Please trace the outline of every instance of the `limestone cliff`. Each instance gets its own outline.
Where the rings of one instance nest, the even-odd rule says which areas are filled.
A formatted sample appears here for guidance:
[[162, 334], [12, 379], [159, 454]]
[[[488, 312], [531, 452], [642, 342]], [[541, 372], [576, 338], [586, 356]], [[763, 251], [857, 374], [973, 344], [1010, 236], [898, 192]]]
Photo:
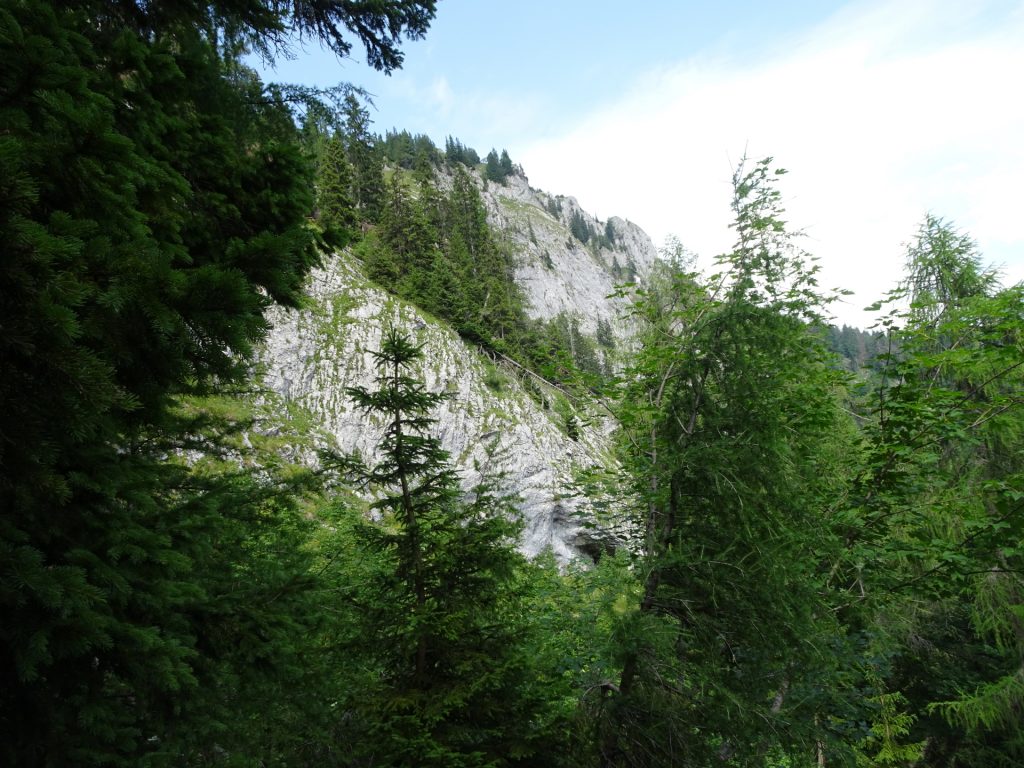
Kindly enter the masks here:
[[[615, 465], [609, 440], [614, 426], [595, 404], [576, 401], [507, 360], [493, 359], [464, 341], [445, 324], [376, 286], [363, 276], [359, 262], [346, 252], [336, 255], [310, 277], [308, 306], [301, 311], [277, 311], [271, 315], [273, 327], [261, 356], [264, 385], [285, 404], [305, 409], [317, 426], [318, 439], [339, 450], [374, 458], [383, 427], [354, 409], [344, 387], [373, 385], [373, 350], [378, 350], [383, 329], [393, 324], [407, 331], [426, 350], [420, 374], [431, 391], [449, 391], [453, 396], [436, 411], [436, 433], [458, 468], [468, 490], [485, 474], [503, 476], [502, 487], [519, 496], [524, 525], [521, 549], [531, 555], [550, 547], [560, 560], [597, 553], [613, 540], [614, 515], [598, 519], [591, 491], [585, 499], [579, 488], [580, 479], [595, 467], [608, 469]], [[515, 175], [504, 185], [480, 183], [492, 227], [517, 253], [516, 278], [525, 290], [533, 317], [550, 318], [562, 312], [579, 317], [581, 330], [593, 333], [599, 319], [608, 320], [621, 338], [628, 334], [628, 323], [622, 319], [627, 299], [609, 297], [626, 263], [640, 281], [652, 267], [656, 252], [648, 236], [629, 222], [614, 218], [610, 228], [583, 213], [573, 198], [554, 198], [530, 188], [525, 178]], [[594, 238], [586, 247], [569, 230], [574, 214], [596, 233], [614, 232], [614, 240]], [[570, 412], [583, 427], [571, 438], [565, 425]]]
[[[657, 253], [649, 236], [633, 223], [616, 216], [604, 223], [582, 210], [574, 198], [550, 195], [531, 188], [523, 175], [508, 177], [506, 185], [490, 184], [483, 189], [490, 224], [511, 242], [520, 260], [516, 278], [525, 291], [534, 317], [549, 319], [562, 312], [578, 316], [584, 331], [594, 334], [598, 320], [607, 320], [623, 335], [628, 335], [628, 326], [624, 320], [625, 301], [608, 298], [618, 284], [633, 279], [642, 283], [649, 275]], [[572, 234], [571, 223], [574, 215], [592, 235], [586, 245]]]

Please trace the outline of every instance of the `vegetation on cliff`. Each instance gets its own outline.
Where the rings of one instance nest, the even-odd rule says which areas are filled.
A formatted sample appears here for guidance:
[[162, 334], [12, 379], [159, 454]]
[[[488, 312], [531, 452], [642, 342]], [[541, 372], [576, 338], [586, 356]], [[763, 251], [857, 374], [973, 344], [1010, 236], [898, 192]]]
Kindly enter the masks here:
[[[358, 94], [266, 87], [239, 60], [246, 47], [272, 54], [290, 33], [318, 37], [344, 56], [358, 40], [371, 66], [389, 70], [401, 64], [400, 38], [425, 34], [434, 2], [43, 3], [26, 0], [0, 6], [0, 231], [2, 276], [0, 410], [0, 762], [13, 765], [543, 766], [1011, 766], [1024, 758], [1024, 317], [1024, 287], [1001, 287], [967, 235], [929, 215], [907, 253], [907, 277], [882, 302], [874, 335], [826, 328], [830, 296], [818, 290], [814, 262], [786, 227], [771, 160], [741, 164], [733, 180], [735, 245], [708, 276], [669, 253], [645, 285], [631, 288], [637, 348], [622, 349], [606, 324], [590, 339], [569, 316], [533, 322], [513, 278], [516, 254], [489, 227], [478, 183], [504, 183], [516, 170], [506, 151], [481, 157], [450, 136], [444, 151], [406, 131], [375, 137]], [[486, 355], [502, 355], [582, 399], [598, 392], [620, 422], [619, 512], [642, 535], [584, 565], [525, 559], [515, 550], [516, 508], [497, 475], [467, 495], [432, 431], [431, 409], [442, 400], [408, 373], [420, 350], [396, 328], [385, 332], [374, 388], [351, 388], [349, 398], [385, 427], [380, 464], [325, 453], [315, 470], [286, 460], [273, 438], [257, 434], [249, 367], [272, 305], [299, 306], [309, 270], [344, 242], [361, 258], [370, 279], [448, 323]], [[581, 243], [617, 237], [572, 216], [566, 230]]]

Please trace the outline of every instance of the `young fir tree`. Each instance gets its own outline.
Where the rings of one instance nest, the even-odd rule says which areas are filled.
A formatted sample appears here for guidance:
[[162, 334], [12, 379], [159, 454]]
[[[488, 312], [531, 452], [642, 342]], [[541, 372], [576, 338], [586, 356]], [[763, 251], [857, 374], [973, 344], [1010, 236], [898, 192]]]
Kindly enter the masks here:
[[514, 577], [523, 560], [513, 547], [518, 526], [511, 521], [515, 513], [510, 499], [495, 495], [489, 487], [479, 488], [465, 499], [446, 453], [428, 432], [434, 421], [427, 414], [447, 397], [442, 393], [431, 393], [410, 374], [422, 351], [395, 329], [389, 329], [377, 353], [377, 389], [353, 388], [346, 390], [362, 410], [386, 421], [381, 462], [370, 469], [354, 461], [355, 474], [382, 495], [374, 506], [384, 515], [379, 523], [366, 523], [357, 530], [365, 549], [377, 557], [375, 570], [353, 588], [363, 611], [358, 653], [366, 654], [380, 672], [373, 690], [355, 692], [351, 707], [366, 730], [364, 749], [381, 766], [511, 766], [528, 760], [540, 746], [541, 735], [533, 724], [539, 712], [522, 649], [524, 627]]

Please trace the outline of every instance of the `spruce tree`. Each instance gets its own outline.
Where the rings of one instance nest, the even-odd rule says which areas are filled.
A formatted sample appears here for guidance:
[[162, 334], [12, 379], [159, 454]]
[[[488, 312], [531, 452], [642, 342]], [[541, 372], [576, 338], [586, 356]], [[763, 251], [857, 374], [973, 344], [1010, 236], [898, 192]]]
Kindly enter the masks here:
[[355, 171], [354, 188], [354, 201], [363, 221], [377, 222], [383, 206], [384, 192], [383, 168], [384, 164], [383, 151], [369, 129], [370, 124], [369, 113], [354, 94], [350, 93], [345, 96], [343, 111], [347, 156]]
[[570, 232], [577, 240], [584, 244], [588, 243], [593, 233], [589, 224], [579, 211], [574, 210], [570, 221]]
[[487, 180], [499, 183], [503, 182], [504, 176], [497, 151], [492, 148], [486, 157], [485, 163], [484, 176]]
[[356, 692], [350, 704], [374, 741], [363, 746], [379, 764], [398, 766], [478, 766], [518, 764], [536, 752], [540, 735], [530, 726], [540, 704], [530, 695], [527, 662], [522, 653], [523, 631], [515, 575], [523, 561], [513, 547], [517, 531], [512, 500], [494, 494], [490, 487], [480, 487], [466, 498], [438, 440], [427, 433], [433, 423], [428, 413], [446, 399], [445, 393], [431, 393], [411, 375], [423, 352], [395, 329], [388, 329], [376, 357], [377, 389], [353, 388], [346, 390], [360, 409], [385, 421], [381, 462], [369, 469], [356, 460], [348, 467], [381, 496], [374, 506], [383, 516], [379, 524], [366, 522], [358, 533], [365, 548], [377, 557], [377, 570], [353, 592], [364, 607], [361, 653], [368, 653], [379, 671], [379, 683], [373, 690]]
[[346, 27], [366, 43], [373, 63], [387, 69], [401, 61], [396, 44], [407, 23], [415, 36], [432, 15], [432, 3], [408, 3], [380, 10], [294, 8], [268, 3], [177, 4], [81, 2], [54, 4], [28, 0], [0, 8], [0, 223], [2, 300], [0, 309], [0, 598], [0, 763], [15, 765], [120, 765], [197, 763], [211, 758], [251, 725], [253, 696], [296, 683], [284, 671], [296, 658], [286, 647], [310, 630], [286, 586], [304, 587], [302, 554], [279, 556], [270, 540], [289, 550], [303, 535], [288, 536], [295, 489], [276, 485], [275, 475], [206, 477], [174, 458], [195, 453], [195, 426], [176, 415], [181, 398], [239, 383], [248, 372], [248, 355], [267, 330], [266, 310], [273, 304], [297, 305], [307, 273], [318, 261], [317, 238], [307, 221], [313, 209], [312, 177], [288, 103], [240, 63], [236, 41], [270, 39], [291, 26], [325, 37], [341, 51]]
[[486, 209], [477, 187], [467, 172], [459, 169], [456, 173], [446, 206], [449, 236], [453, 254], [462, 256], [455, 259], [466, 286], [465, 291], [468, 301], [463, 313], [465, 329], [477, 331], [481, 339], [491, 344], [507, 345], [506, 349], [515, 349], [526, 321], [522, 291], [515, 280], [514, 262], [507, 248], [498, 243], [487, 222]]
[[341, 138], [336, 134], [327, 139], [318, 171], [317, 182], [317, 203], [320, 221], [323, 227], [334, 235], [334, 241], [341, 246], [355, 235], [357, 220], [352, 192], [354, 177], [354, 171], [346, 156], [344, 144]]
[[604, 234], [609, 248], [614, 247], [616, 240], [616, 234], [614, 226], [611, 220], [610, 220], [605, 223]]
[[500, 156], [499, 163], [503, 180], [514, 173], [514, 167], [507, 150], [503, 149]]
[[445, 142], [445, 159], [448, 165], [453, 165], [457, 163], [461, 164], [465, 164], [464, 148], [459, 141], [448, 135]]
[[[401, 174], [395, 173], [388, 183], [378, 226], [380, 242], [385, 248], [384, 253], [380, 254], [398, 280], [397, 284], [391, 283], [391, 288], [415, 301], [422, 302], [428, 297], [428, 286], [437, 248], [437, 235], [422, 201], [414, 197], [406, 186]], [[370, 275], [386, 284], [385, 274], [372, 262], [369, 266]]]

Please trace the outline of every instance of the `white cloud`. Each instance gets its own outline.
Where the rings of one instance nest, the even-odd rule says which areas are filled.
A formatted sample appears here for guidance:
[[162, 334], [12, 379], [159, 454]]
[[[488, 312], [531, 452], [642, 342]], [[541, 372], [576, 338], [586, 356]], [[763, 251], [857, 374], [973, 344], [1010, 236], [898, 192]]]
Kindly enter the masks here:
[[837, 313], [842, 321], [866, 325], [871, 321], [858, 310], [881, 296], [899, 278], [904, 246], [927, 210], [951, 219], [978, 239], [986, 256], [1007, 263], [1007, 278], [1024, 279], [1024, 232], [1018, 224], [1024, 161], [1024, 101], [1019, 96], [1024, 67], [1024, 15], [1020, 6], [1002, 16], [997, 27], [980, 15], [985, 5], [914, 0], [851, 5], [801, 38], [780, 43], [773, 54], [752, 62], [699, 56], [645, 76], [627, 96], [593, 114], [564, 135], [514, 150], [537, 187], [577, 194], [582, 204], [602, 217], [622, 214], [642, 225], [658, 242], [671, 232], [707, 260], [730, 247], [729, 177], [744, 148], [753, 159], [768, 154], [791, 171], [782, 187], [791, 223], [808, 231], [807, 249], [822, 258], [825, 284], [852, 288], [857, 295]]
[[454, 95], [450, 86], [446, 78], [442, 76], [435, 79], [430, 89], [430, 96], [436, 109], [440, 111], [442, 115], [447, 115], [450, 111], [454, 102]]

